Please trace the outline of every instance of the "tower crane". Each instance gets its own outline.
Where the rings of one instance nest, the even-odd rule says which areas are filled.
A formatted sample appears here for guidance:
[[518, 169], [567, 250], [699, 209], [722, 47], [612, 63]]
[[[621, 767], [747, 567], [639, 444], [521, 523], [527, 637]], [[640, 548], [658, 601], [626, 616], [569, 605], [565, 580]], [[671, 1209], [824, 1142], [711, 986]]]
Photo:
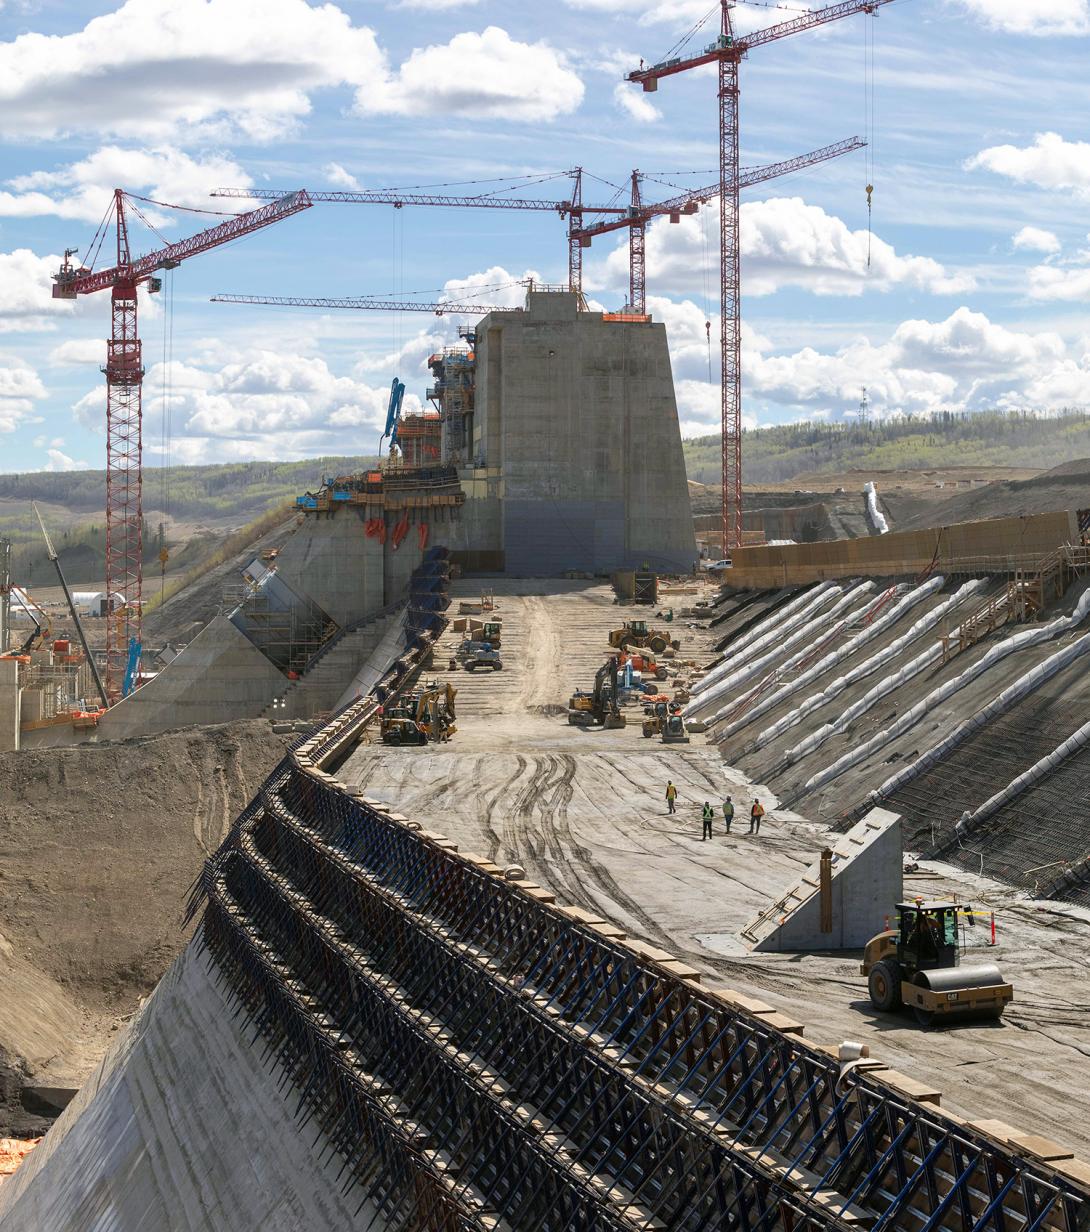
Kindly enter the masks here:
[[[582, 248], [586, 246], [576, 238], [583, 228], [585, 215], [626, 215], [629, 207], [611, 204], [603, 206], [586, 204], [583, 200], [583, 169], [578, 167], [566, 172], [573, 180], [570, 198], [561, 201], [498, 196], [491, 194], [457, 196], [399, 192], [395, 189], [367, 191], [327, 190], [308, 190], [310, 201], [349, 204], [387, 204], [397, 209], [412, 206], [506, 209], [535, 212], [554, 212], [568, 221], [568, 288], [582, 298]], [[220, 188], [212, 191], [212, 196], [237, 199], [273, 200], [282, 195], [279, 190]]]
[[846, 0], [818, 8], [748, 35], [735, 36], [732, 12], [738, 0], [720, 0], [720, 35], [698, 55], [672, 58], [627, 74], [627, 80], [642, 85], [645, 92], [657, 91], [659, 80], [707, 65], [717, 64], [718, 82], [721, 297], [723, 547], [725, 553], [742, 544], [741, 401], [741, 314], [739, 137], [740, 65], [749, 52], [786, 37], [860, 13], [870, 14], [893, 0]]
[[[679, 222], [681, 216], [694, 214], [699, 207], [720, 196], [720, 183], [695, 189], [665, 200], [649, 203], [642, 202], [639, 170], [632, 173], [631, 205], [629, 211], [621, 217], [595, 223], [577, 232], [576, 237], [583, 247], [589, 246], [594, 237], [624, 228], [629, 228], [630, 276], [629, 305], [631, 312], [643, 314], [646, 309], [645, 233], [648, 222], [655, 217], [666, 216], [674, 223]], [[743, 189], [775, 179], [863, 148], [867, 144], [862, 138], [855, 136], [790, 159], [762, 166], [740, 169], [738, 186]]]
[[210, 298], [210, 302], [332, 309], [350, 309], [395, 312], [428, 312], [437, 316], [467, 314], [483, 315], [493, 311], [519, 311], [514, 309], [476, 303], [405, 301], [388, 300], [371, 297], [350, 297], [346, 298], [291, 296], [268, 296], [244, 294], [218, 294]]
[[120, 619], [108, 618], [106, 642], [106, 690], [112, 702], [120, 696], [130, 640], [140, 641], [142, 572], [142, 382], [144, 374], [137, 318], [137, 288], [142, 284], [154, 293], [162, 288], [157, 271], [175, 268], [185, 260], [302, 211], [312, 204], [305, 191], [282, 194], [269, 204], [229, 218], [194, 235], [139, 257], [131, 256], [126, 211], [130, 209], [142, 218], [137, 201], [174, 208], [115, 189], [111, 206], [87, 252], [97, 256], [112, 220], [116, 235], [116, 263], [111, 267], [97, 270], [70, 262], [77, 250], [66, 250], [63, 265], [54, 277], [53, 298], [66, 299], [110, 289], [112, 305], [112, 325], [103, 372], [106, 378], [107, 404], [106, 595], [123, 595]]

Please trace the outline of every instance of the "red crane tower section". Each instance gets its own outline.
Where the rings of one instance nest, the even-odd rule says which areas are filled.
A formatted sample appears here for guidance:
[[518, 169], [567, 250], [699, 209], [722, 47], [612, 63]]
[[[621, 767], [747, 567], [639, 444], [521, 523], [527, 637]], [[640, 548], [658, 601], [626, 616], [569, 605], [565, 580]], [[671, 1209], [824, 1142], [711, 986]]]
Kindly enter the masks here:
[[64, 299], [111, 289], [112, 325], [106, 356], [107, 418], [106, 586], [109, 604], [115, 594], [123, 595], [124, 605], [107, 620], [106, 661], [106, 689], [111, 702], [120, 696], [130, 638], [140, 642], [142, 573], [142, 383], [144, 374], [137, 318], [137, 289], [142, 282], [155, 292], [161, 286], [156, 271], [178, 267], [182, 261], [307, 209], [311, 202], [304, 191], [285, 195], [269, 205], [233, 217], [193, 236], [135, 259], [131, 258], [126, 215], [127, 194], [117, 188], [105, 226], [112, 217], [116, 232], [116, 265], [106, 269], [72, 268], [67, 251], [63, 267], [54, 277], [53, 298]]
[[806, 12], [798, 17], [745, 36], [735, 37], [732, 15], [736, 0], [721, 0], [721, 34], [697, 56], [669, 60], [628, 74], [627, 80], [641, 84], [646, 92], [656, 90], [660, 79], [711, 63], [718, 64], [718, 89], [721, 209], [720, 214], [721, 304], [723, 544], [725, 553], [742, 544], [741, 288], [739, 194], [739, 65], [748, 52], [766, 44], [858, 13], [872, 13], [893, 0], [848, 0]]
[[[634, 171], [632, 177], [632, 203], [630, 211], [622, 217], [593, 224], [575, 233], [575, 237], [586, 248], [596, 236], [625, 228], [630, 228], [630, 277], [629, 310], [637, 314], [644, 314], [646, 310], [645, 234], [647, 223], [655, 217], [668, 216], [673, 223], [679, 222], [681, 216], [694, 214], [700, 206], [719, 196], [720, 184], [690, 190], [673, 198], [646, 204], [642, 202], [640, 192], [640, 172]], [[864, 147], [867, 143], [858, 137], [852, 137], [797, 157], [768, 165], [742, 169], [739, 174], [739, 188], [747, 188], [840, 156]]]

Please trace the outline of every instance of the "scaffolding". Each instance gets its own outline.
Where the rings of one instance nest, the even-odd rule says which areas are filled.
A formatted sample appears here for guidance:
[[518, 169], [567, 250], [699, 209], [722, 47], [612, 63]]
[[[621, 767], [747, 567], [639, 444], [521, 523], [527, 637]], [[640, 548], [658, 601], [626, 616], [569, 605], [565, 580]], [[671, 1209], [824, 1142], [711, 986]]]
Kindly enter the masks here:
[[327, 642], [339, 633], [339, 626], [314, 600], [297, 592], [270, 570], [265, 573], [229, 615], [229, 619], [268, 660], [289, 678], [301, 675]]
[[[443, 461], [456, 465], [466, 465], [472, 450], [475, 401], [476, 361], [475, 350], [468, 347], [453, 347], [432, 355], [427, 362], [435, 383], [427, 391], [427, 397], [437, 408], [441, 424]], [[475, 346], [476, 336], [473, 332], [471, 347]]]

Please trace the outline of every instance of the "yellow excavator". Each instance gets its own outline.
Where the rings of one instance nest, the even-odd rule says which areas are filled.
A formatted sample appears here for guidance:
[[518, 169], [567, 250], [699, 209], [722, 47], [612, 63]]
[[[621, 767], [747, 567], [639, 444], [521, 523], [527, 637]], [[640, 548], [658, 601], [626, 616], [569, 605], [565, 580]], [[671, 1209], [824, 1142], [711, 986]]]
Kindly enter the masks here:
[[445, 742], [456, 732], [454, 700], [457, 692], [449, 683], [444, 685], [433, 681], [401, 699], [400, 703], [385, 710], [380, 719], [380, 732], [383, 743], [390, 745], [404, 745], [421, 746], [431, 742]]
[[974, 922], [971, 909], [953, 901], [919, 901], [897, 904], [899, 927], [880, 932], [866, 944], [860, 973], [868, 978], [868, 990], [873, 1007], [886, 1012], [910, 1007], [921, 1026], [972, 1016], [999, 1019], [1008, 1003], [1013, 1000], [1013, 986], [1004, 982], [996, 963], [961, 965], [962, 943], [960, 921]]
[[589, 692], [578, 690], [570, 697], [568, 709], [568, 724], [587, 727], [600, 725], [608, 729], [626, 727], [626, 717], [618, 707], [618, 663], [616, 657], [611, 657], [596, 673], [593, 690]]

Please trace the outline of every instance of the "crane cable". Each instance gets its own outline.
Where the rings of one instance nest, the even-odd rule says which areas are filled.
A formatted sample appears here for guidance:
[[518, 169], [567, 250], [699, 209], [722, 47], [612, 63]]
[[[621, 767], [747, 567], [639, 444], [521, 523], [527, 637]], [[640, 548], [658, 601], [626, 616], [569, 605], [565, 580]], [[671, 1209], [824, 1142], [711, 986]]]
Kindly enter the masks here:
[[866, 152], [866, 187], [868, 234], [867, 247], [867, 269], [871, 269], [873, 234], [873, 197], [875, 172], [877, 157], [877, 102], [875, 82], [876, 71], [875, 34], [876, 13], [870, 13], [870, 20], [864, 19], [864, 122], [867, 141]]
[[703, 302], [705, 318], [708, 376], [708, 383], [712, 384], [712, 359], [710, 305], [710, 246], [708, 232], [708, 218], [710, 211], [706, 209], [701, 214], [702, 249]]
[[170, 464], [172, 440], [171, 412], [172, 386], [174, 299], [174, 283], [173, 270], [167, 270], [167, 292], [164, 299], [162, 379], [161, 386], [161, 433], [160, 448], [161, 458], [160, 481], [160, 528], [158, 557], [160, 569], [160, 605], [165, 601], [165, 569], [169, 555], [165, 539], [165, 522], [169, 514], [170, 500]]

